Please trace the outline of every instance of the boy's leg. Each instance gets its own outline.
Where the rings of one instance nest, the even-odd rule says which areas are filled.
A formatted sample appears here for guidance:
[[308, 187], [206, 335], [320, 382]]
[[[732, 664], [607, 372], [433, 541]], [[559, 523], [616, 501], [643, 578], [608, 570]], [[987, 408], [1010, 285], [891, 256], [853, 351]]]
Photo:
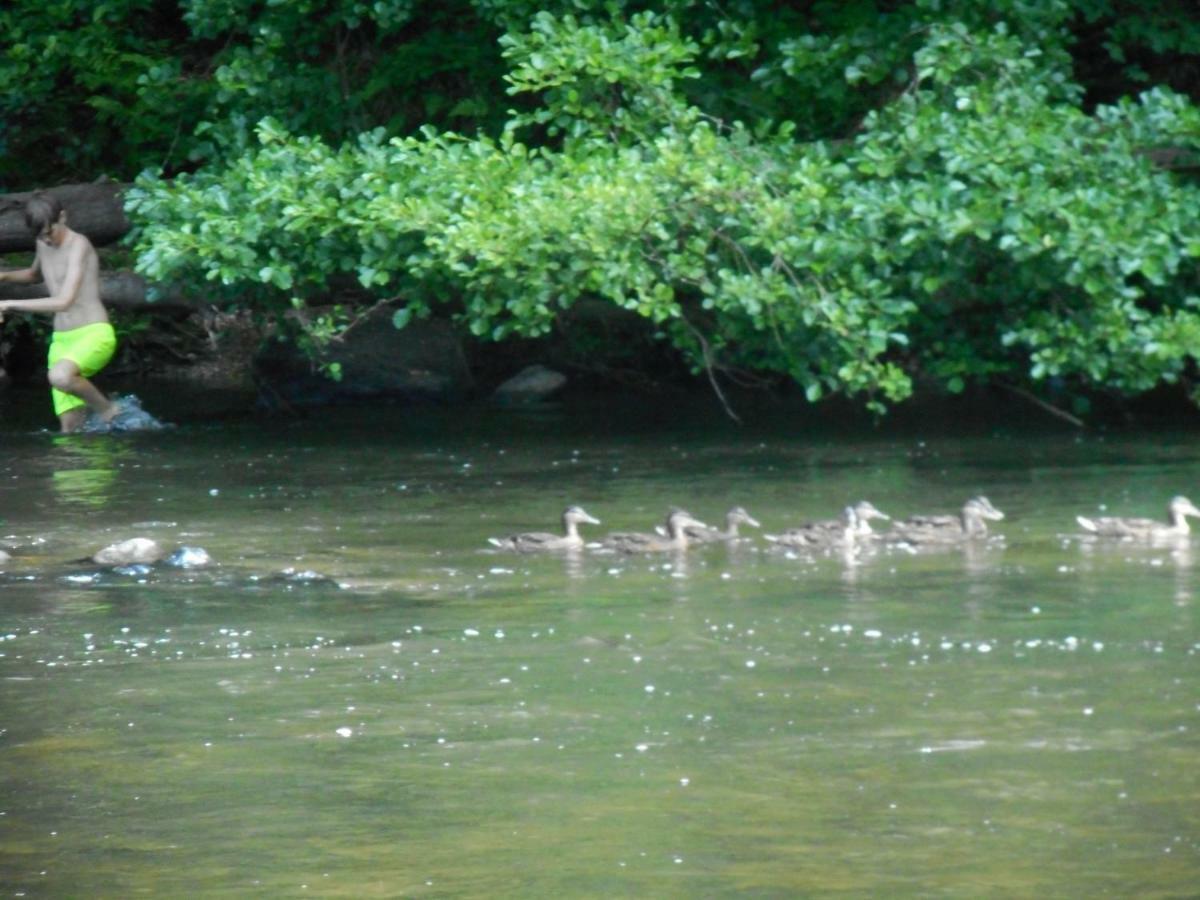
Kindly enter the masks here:
[[97, 413], [103, 421], [110, 422], [119, 410], [87, 377], [96, 373], [108, 363], [116, 348], [115, 332], [107, 322], [64, 332], [55, 332], [48, 353], [48, 379], [52, 387], [54, 406], [64, 432], [77, 430], [82, 427], [89, 407]]
[[78, 430], [84, 422], [89, 407], [97, 413], [103, 421], [108, 422], [116, 415], [118, 408], [93, 384], [80, 374], [79, 366], [71, 359], [60, 359], [48, 370], [48, 379], [52, 387], [59, 391], [80, 399], [82, 403], [59, 409], [60, 428], [65, 432]]
[[65, 412], [58, 417], [60, 422], [60, 431], [65, 434], [79, 431], [82, 429], [87, 418], [87, 406], [79, 406]]

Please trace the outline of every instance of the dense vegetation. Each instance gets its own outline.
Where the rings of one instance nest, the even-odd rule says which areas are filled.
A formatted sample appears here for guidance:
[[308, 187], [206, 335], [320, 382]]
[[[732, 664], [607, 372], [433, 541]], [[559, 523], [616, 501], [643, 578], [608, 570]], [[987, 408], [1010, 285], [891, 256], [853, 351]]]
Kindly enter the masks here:
[[[99, 175], [139, 179], [129, 195], [140, 271], [152, 279], [197, 285], [264, 312], [306, 307], [348, 277], [377, 299], [398, 299], [396, 325], [434, 312], [453, 315], [481, 339], [545, 336], [581, 299], [603, 300], [644, 317], [693, 367], [717, 381], [744, 373], [796, 382], [812, 400], [834, 393], [862, 396], [874, 409], [905, 399], [918, 381], [952, 391], [995, 382], [1071, 397], [1080, 406], [1097, 391], [1131, 396], [1168, 382], [1189, 390], [1200, 348], [1200, 185], [1200, 13], [1184, 0], [943, 0], [770, 3], [765, 0], [634, 2], [487, 0], [266, 0], [18, 2], [0, 14], [8, 49], [0, 70], [0, 184], [11, 189]], [[311, 340], [335, 333], [339, 318], [301, 316]]]

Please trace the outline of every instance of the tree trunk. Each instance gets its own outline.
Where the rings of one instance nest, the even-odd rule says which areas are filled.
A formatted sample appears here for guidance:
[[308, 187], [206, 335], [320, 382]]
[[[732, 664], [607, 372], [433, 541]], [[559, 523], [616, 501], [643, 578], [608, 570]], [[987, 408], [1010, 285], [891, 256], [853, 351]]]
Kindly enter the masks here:
[[[98, 182], [89, 184], [66, 185], [47, 189], [46, 193], [56, 196], [67, 212], [70, 227], [88, 237], [95, 246], [104, 246], [117, 241], [129, 231], [130, 224], [124, 213], [122, 195], [127, 185], [113, 182]], [[34, 250], [35, 237], [26, 226], [23, 213], [24, 203], [32, 195], [27, 192], [0, 195], [0, 253], [30, 252]]]
[[[150, 311], [156, 309], [176, 311], [180, 310], [197, 311], [210, 305], [202, 298], [186, 296], [177, 289], [164, 291], [154, 300], [149, 299], [145, 280], [133, 272], [119, 271], [115, 272], [102, 272], [100, 276], [100, 294], [102, 302], [111, 309]], [[0, 287], [0, 300], [11, 299], [33, 299], [47, 296], [48, 292], [44, 283], [22, 284], [2, 283]]]

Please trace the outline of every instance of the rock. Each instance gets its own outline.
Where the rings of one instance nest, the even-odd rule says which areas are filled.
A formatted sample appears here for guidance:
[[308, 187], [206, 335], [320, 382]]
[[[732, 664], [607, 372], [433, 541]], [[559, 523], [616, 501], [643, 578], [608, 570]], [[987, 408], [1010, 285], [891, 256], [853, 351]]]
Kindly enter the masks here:
[[0, 550], [0, 565], [5, 564], [10, 561], [11, 557], [6, 551]]
[[160, 561], [167, 555], [166, 551], [158, 542], [151, 539], [138, 537], [129, 539], [106, 547], [96, 553], [91, 560], [97, 564], [109, 566], [125, 566], [133, 564], [150, 564]]
[[212, 560], [205, 548], [184, 546], [178, 549], [168, 557], [167, 563], [172, 566], [180, 568], [196, 568], [210, 565]]
[[494, 393], [496, 399], [506, 402], [532, 402], [545, 399], [563, 388], [568, 381], [565, 375], [541, 365], [530, 365], [497, 387]]
[[399, 330], [392, 324], [393, 310], [383, 306], [329, 345], [323, 362], [340, 365], [342, 378], [336, 381], [314, 370], [311, 361], [294, 346], [274, 341], [255, 360], [255, 368], [265, 399], [300, 407], [324, 405], [350, 399], [391, 398], [415, 400], [451, 401], [461, 399], [473, 389], [473, 380], [458, 336], [449, 322], [434, 319], [414, 321]]

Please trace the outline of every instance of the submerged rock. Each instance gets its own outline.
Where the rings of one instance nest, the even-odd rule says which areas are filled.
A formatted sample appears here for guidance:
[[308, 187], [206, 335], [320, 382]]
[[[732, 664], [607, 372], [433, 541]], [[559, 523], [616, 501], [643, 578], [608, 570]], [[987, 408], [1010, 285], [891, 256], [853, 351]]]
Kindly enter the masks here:
[[180, 568], [196, 568], [206, 566], [211, 563], [211, 558], [204, 548], [183, 546], [179, 548], [170, 555], [166, 561], [169, 565]]
[[92, 561], [99, 565], [114, 566], [127, 566], [137, 564], [152, 564], [160, 561], [167, 556], [166, 550], [156, 541], [147, 538], [137, 537], [110, 545], [93, 554]]
[[132, 565], [117, 566], [113, 568], [113, 572], [122, 575], [136, 577], [141, 577], [149, 574], [152, 570], [152, 566], [142, 563], [130, 564]]

